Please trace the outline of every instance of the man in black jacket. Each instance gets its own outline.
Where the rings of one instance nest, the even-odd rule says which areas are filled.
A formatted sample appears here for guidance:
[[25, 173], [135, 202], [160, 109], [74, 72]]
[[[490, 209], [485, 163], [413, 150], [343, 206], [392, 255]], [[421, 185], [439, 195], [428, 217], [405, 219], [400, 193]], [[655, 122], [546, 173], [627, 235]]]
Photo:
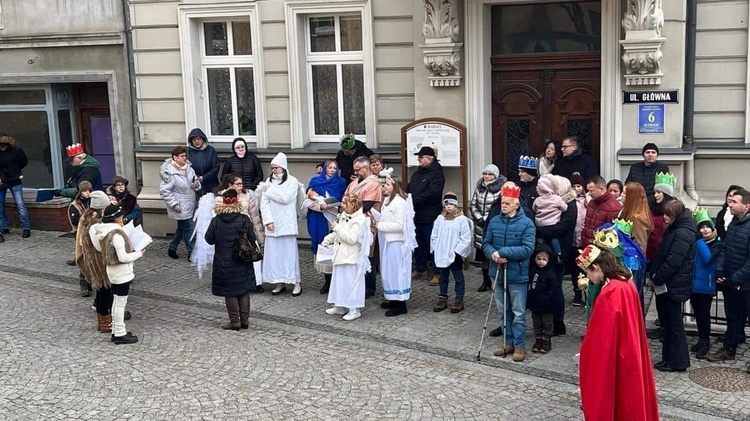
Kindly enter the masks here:
[[521, 191], [520, 204], [526, 215], [533, 219], [533, 215], [532, 206], [534, 201], [539, 195], [537, 190], [538, 178], [538, 159], [534, 157], [526, 156], [519, 157], [518, 170], [518, 174], [519, 180], [518, 185]]
[[27, 239], [30, 235], [30, 223], [27, 208], [23, 200], [22, 179], [22, 170], [28, 163], [27, 157], [22, 149], [17, 147], [15, 139], [7, 134], [0, 134], [0, 243], [5, 242], [4, 234], [8, 233], [9, 221], [5, 212], [5, 200], [8, 189], [10, 190], [16, 204], [23, 231], [22, 237]]
[[[445, 179], [442, 167], [437, 160], [434, 150], [430, 147], [424, 146], [416, 153], [419, 163], [419, 168], [412, 174], [408, 187], [408, 191], [412, 196], [415, 214], [414, 221], [416, 229], [416, 238], [418, 245], [414, 252], [414, 271], [411, 276], [413, 280], [424, 276], [428, 267], [428, 263], [434, 268], [430, 251], [430, 238], [434, 222], [442, 210], [442, 194], [445, 183]], [[438, 285], [438, 276], [435, 271], [429, 285]]]
[[356, 158], [362, 156], [369, 157], [375, 153], [362, 142], [358, 140], [352, 135], [347, 135], [342, 138], [340, 143], [341, 147], [337, 154], [336, 159], [339, 169], [341, 177], [348, 183], [354, 180], [356, 177], [353, 170], [353, 163]]
[[715, 274], [717, 284], [723, 285], [724, 307], [727, 320], [727, 327], [723, 347], [714, 353], [708, 356], [707, 360], [713, 362], [734, 361], [736, 350], [744, 331], [744, 323], [746, 315], [750, 313], [750, 257], [750, 192], [741, 189], [736, 191], [732, 197], [727, 200], [730, 211], [734, 217], [721, 244]]
[[562, 157], [557, 160], [552, 170], [552, 175], [559, 175], [569, 179], [575, 173], [579, 173], [585, 181], [599, 174], [598, 165], [591, 156], [584, 154], [582, 149], [580, 149], [580, 140], [574, 136], [564, 138], [561, 144]]
[[625, 182], [635, 181], [639, 183], [644, 187], [651, 210], [654, 211], [657, 205], [654, 196], [654, 191], [655, 177], [658, 172], [666, 173], [670, 172], [669, 167], [665, 164], [658, 162], [659, 147], [653, 143], [648, 143], [643, 146], [642, 150], [643, 162], [636, 163], [631, 166]]
[[193, 128], [188, 136], [188, 148], [187, 155], [193, 169], [198, 177], [197, 181], [201, 184], [200, 195], [213, 191], [212, 190], [219, 185], [219, 162], [217, 154], [214, 148], [208, 144], [208, 139], [204, 132], [198, 128]]

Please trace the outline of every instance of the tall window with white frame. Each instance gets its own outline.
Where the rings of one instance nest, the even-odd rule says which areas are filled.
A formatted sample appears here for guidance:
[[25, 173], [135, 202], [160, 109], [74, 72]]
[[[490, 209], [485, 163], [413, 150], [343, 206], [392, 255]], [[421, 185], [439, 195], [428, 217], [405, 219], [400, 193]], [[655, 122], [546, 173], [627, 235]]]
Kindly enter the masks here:
[[256, 137], [255, 98], [253, 67], [254, 62], [253, 57], [250, 22], [247, 17], [238, 17], [219, 21], [215, 20], [206, 20], [202, 22], [202, 37], [203, 42], [201, 60], [203, 75], [203, 94], [205, 102], [206, 120], [210, 137], [220, 139], [224, 135], [228, 141], [237, 136]]
[[365, 98], [364, 91], [362, 18], [360, 14], [344, 14], [340, 15], [312, 15], [307, 17], [307, 45], [306, 54], [311, 141], [316, 142], [338, 141], [342, 134], [353, 134], [361, 140], [365, 141]]

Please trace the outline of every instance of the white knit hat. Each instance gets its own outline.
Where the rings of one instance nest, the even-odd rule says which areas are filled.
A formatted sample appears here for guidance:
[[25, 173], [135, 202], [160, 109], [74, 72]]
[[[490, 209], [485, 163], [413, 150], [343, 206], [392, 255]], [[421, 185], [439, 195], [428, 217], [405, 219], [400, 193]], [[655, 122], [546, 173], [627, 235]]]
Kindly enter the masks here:
[[288, 167], [287, 158], [285, 154], [281, 152], [279, 152], [273, 159], [271, 162], [271, 165], [275, 165], [280, 167], [288, 171]]
[[488, 172], [494, 174], [495, 177], [498, 178], [500, 174], [499, 168], [495, 165], [493, 164], [489, 164], [484, 168], [483, 173]]
[[90, 193], [90, 207], [97, 209], [104, 209], [111, 204], [108, 196], [102, 191], [97, 190]]

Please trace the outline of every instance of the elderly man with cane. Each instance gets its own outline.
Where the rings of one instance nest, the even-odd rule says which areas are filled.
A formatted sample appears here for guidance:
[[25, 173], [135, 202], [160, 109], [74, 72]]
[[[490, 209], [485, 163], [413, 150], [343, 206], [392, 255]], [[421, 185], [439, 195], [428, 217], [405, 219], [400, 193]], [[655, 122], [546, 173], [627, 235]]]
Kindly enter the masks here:
[[[493, 295], [500, 315], [503, 320], [504, 340], [505, 345], [494, 351], [494, 356], [503, 356], [512, 355], [515, 362], [522, 362], [525, 358], [525, 336], [526, 324], [525, 319], [529, 260], [534, 250], [536, 233], [533, 221], [526, 216], [520, 206], [520, 189], [513, 183], [509, 182], [503, 186], [500, 202], [501, 214], [491, 219], [488, 225], [483, 243], [483, 251], [490, 261], [490, 275], [494, 278], [493, 287]], [[499, 265], [503, 265], [503, 289], [497, 289]]]

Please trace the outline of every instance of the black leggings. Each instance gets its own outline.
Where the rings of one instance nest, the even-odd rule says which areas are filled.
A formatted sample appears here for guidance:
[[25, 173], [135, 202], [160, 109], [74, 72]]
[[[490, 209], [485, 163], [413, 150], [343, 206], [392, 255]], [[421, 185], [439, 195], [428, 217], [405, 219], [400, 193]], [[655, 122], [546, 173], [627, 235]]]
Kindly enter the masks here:
[[111, 288], [102, 288], [96, 290], [94, 304], [96, 308], [97, 314], [104, 316], [110, 314], [113, 301], [113, 294]]
[[114, 295], [121, 296], [128, 296], [129, 290], [132, 282], [133, 281], [122, 284], [112, 284], [111, 288]]

